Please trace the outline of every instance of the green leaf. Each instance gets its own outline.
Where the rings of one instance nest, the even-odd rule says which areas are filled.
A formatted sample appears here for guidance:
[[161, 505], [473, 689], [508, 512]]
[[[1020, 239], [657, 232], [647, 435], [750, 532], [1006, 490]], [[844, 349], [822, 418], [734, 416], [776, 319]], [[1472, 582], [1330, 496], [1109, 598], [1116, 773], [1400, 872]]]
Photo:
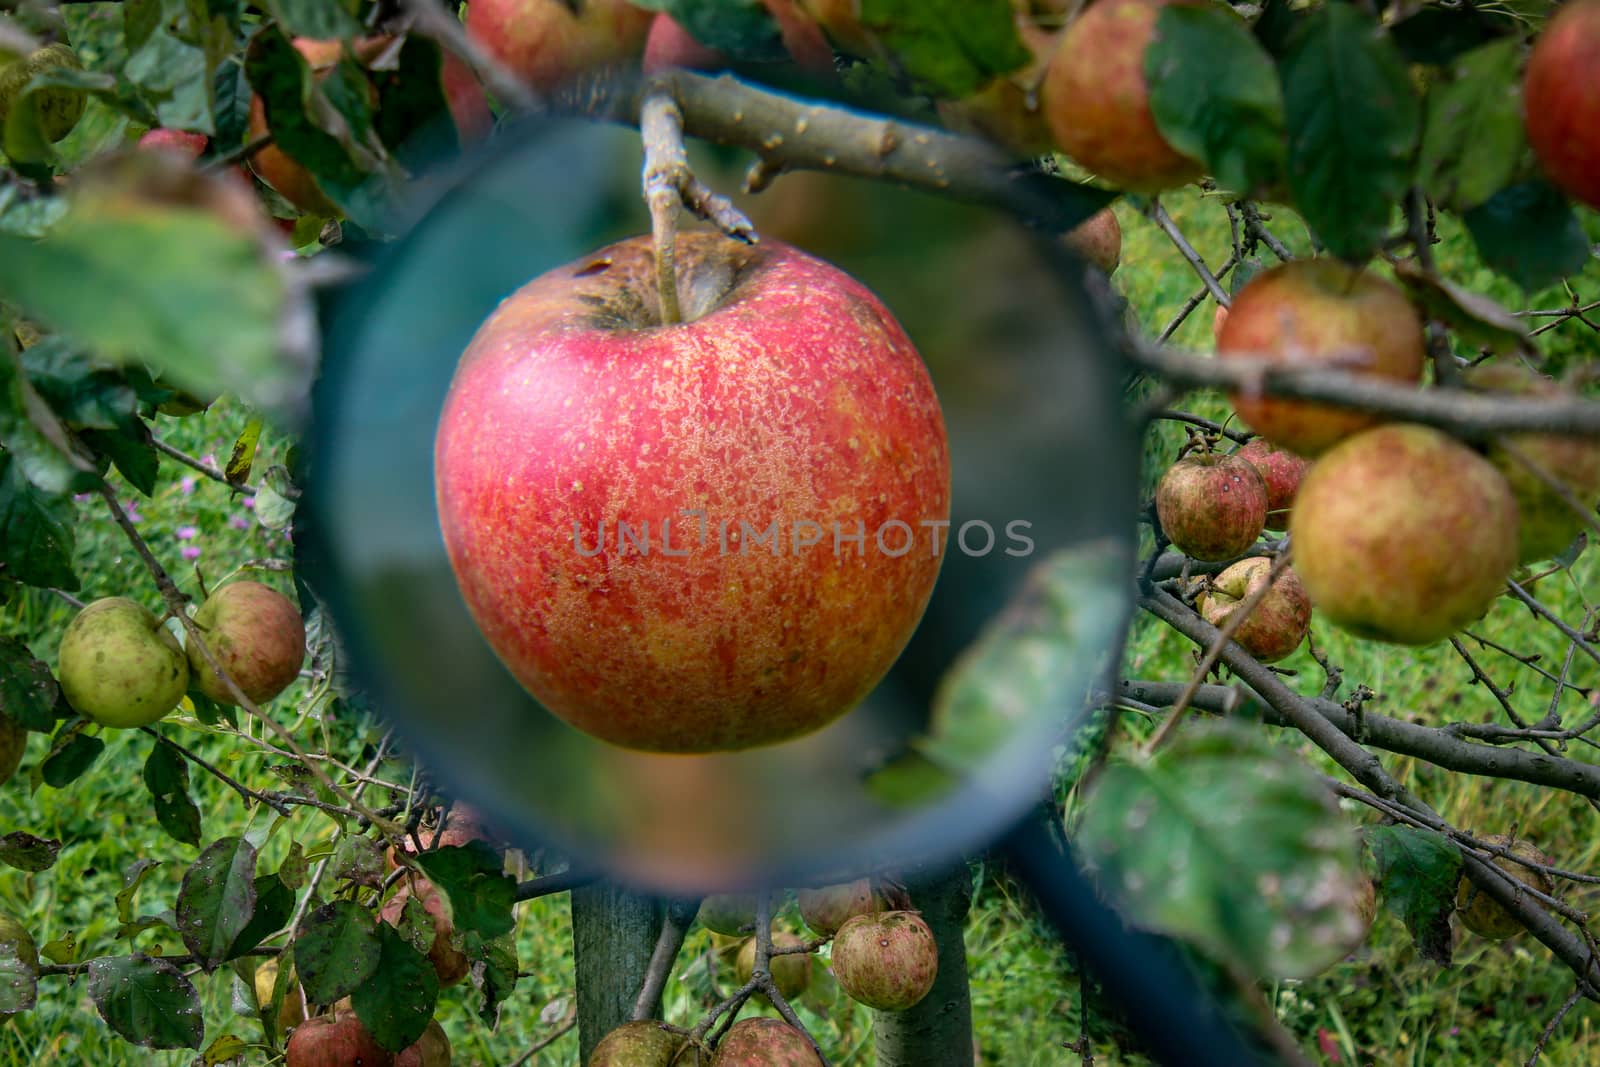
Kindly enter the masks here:
[[1280, 66], [1289, 132], [1288, 159], [1289, 183], [1296, 207], [1323, 243], [1334, 254], [1353, 261], [1366, 259], [1385, 239], [1394, 207], [1404, 196], [1413, 172], [1413, 155], [1420, 130], [1420, 105], [1403, 59], [1372, 17], [1353, 4], [1331, 3], [1312, 13], [1300, 28]]
[[133, 922], [133, 903], [138, 890], [149, 873], [160, 865], [160, 861], [142, 857], [129, 866], [123, 876], [123, 888], [116, 894], [115, 899], [119, 920], [125, 924]]
[[1105, 647], [1125, 618], [1124, 588], [1129, 560], [1115, 545], [1094, 545], [1055, 552], [1034, 567], [1019, 593], [954, 663], [935, 693], [928, 737], [916, 748], [940, 767], [956, 771], [975, 769], [1000, 745], [1016, 736], [1028, 724], [1057, 723], [1065, 730], [1068, 715], [1083, 704], [1085, 676], [1073, 667], [1084, 648]]
[[363, 33], [362, 26], [345, 0], [266, 0], [262, 5], [291, 35], [316, 39], [349, 39]]
[[0, 234], [0, 291], [30, 315], [118, 360], [142, 359], [190, 391], [206, 396], [231, 391], [251, 400], [270, 403], [290, 379], [291, 369], [279, 356], [279, 318], [286, 299], [283, 279], [257, 239], [207, 211], [164, 205], [145, 205], [120, 212], [74, 213], [43, 241], [31, 242]]
[[1151, 111], [1161, 132], [1179, 153], [1205, 161], [1209, 172], [1223, 188], [1242, 193], [1267, 189], [1281, 182], [1285, 166], [1285, 120], [1282, 90], [1271, 58], [1252, 35], [1245, 22], [1226, 7], [1173, 5], [1161, 8], [1144, 62]]
[[227, 960], [230, 949], [250, 921], [256, 906], [255, 876], [256, 850], [241, 837], [225, 837], [205, 848], [184, 875], [176, 902], [179, 929], [186, 947], [208, 973]]
[[0, 714], [27, 729], [38, 732], [50, 732], [55, 726], [54, 710], [60, 697], [59, 686], [46, 665], [32, 655], [28, 647], [17, 637], [0, 637]]
[[36, 1002], [38, 969], [36, 953], [30, 936], [24, 932], [19, 937], [0, 939], [0, 1018], [33, 1008]]
[[1430, 275], [1410, 261], [1403, 261], [1395, 266], [1395, 274], [1430, 317], [1446, 323], [1462, 342], [1472, 347], [1507, 354], [1523, 350], [1529, 343], [1525, 322], [1491, 299], [1461, 287], [1445, 279]]
[[87, 352], [61, 335], [51, 335], [41, 339], [22, 353], [22, 367], [29, 381], [62, 420], [75, 429], [118, 430], [136, 422], [140, 399], [139, 388], [148, 382], [148, 376], [136, 368], [116, 368], [93, 360]]
[[93, 465], [69, 439], [65, 427], [25, 377], [17, 373], [13, 355], [0, 354], [0, 441], [21, 467], [27, 480], [46, 493], [59, 494], [89, 490], [97, 481]]
[[382, 944], [374, 917], [352, 901], [340, 900], [322, 906], [310, 913], [295, 944], [295, 958], [302, 982], [310, 999], [318, 1003], [332, 1003], [355, 992], [376, 973], [382, 954]]
[[779, 26], [760, 0], [636, 0], [635, 6], [668, 14], [698, 41], [733, 58], [755, 61], [782, 61], [787, 55]]
[[79, 589], [79, 582], [73, 568], [75, 510], [70, 497], [46, 494], [29, 483], [10, 453], [0, 450], [0, 574], [29, 585], [60, 588], [69, 591]]
[[191, 688], [186, 694], [194, 708], [196, 717], [203, 725], [214, 726], [224, 721], [231, 727], [237, 729], [236, 711], [232, 706], [219, 704], [208, 697], [197, 688]]
[[152, 804], [158, 823], [169, 836], [180, 843], [196, 846], [200, 843], [202, 831], [201, 814], [193, 801], [185, 792], [153, 797]]
[[498, 1022], [499, 1006], [513, 994], [519, 973], [515, 936], [508, 934], [485, 940], [481, 955], [484, 962], [481, 987], [484, 1000], [479, 1012], [480, 1019], [492, 1028]]
[[148, 427], [136, 421], [136, 429], [125, 431], [86, 430], [80, 434], [84, 442], [98, 454], [106, 457], [135, 489], [147, 496], [153, 494], [159, 472], [159, 457], [152, 442]]
[[122, 69], [124, 76], [141, 91], [143, 98], [154, 107], [159, 124], [164, 127], [199, 131], [210, 135], [214, 129], [211, 112], [212, 72], [205, 49], [185, 41], [165, 28], [159, 28], [132, 51]]
[[370, 838], [357, 835], [347, 835], [340, 842], [330, 862], [330, 873], [336, 878], [375, 888], [382, 885], [386, 873], [382, 848]]
[[1590, 242], [1565, 196], [1544, 181], [1530, 181], [1505, 188], [1462, 217], [1484, 262], [1531, 294], [1583, 269], [1591, 257]]
[[383, 143], [396, 152], [401, 163], [420, 169], [433, 159], [435, 152], [460, 148], [457, 131], [447, 104], [442, 81], [442, 54], [436, 42], [413, 34], [406, 39], [401, 49], [396, 70], [375, 72], [379, 103], [374, 118], [375, 130]]
[[199, 1049], [205, 1032], [200, 999], [192, 984], [171, 963], [139, 954], [126, 957], [102, 957], [89, 962], [88, 992], [103, 1020], [124, 1039], [144, 1047], [160, 1049], [183, 1048]]
[[76, 932], [70, 930], [59, 937], [55, 938], [39, 947], [40, 955], [48, 959], [53, 963], [62, 964], [71, 962], [75, 959], [78, 941]]
[[1394, 23], [1391, 32], [1400, 50], [1410, 62], [1444, 66], [1464, 53], [1500, 38], [1520, 36], [1520, 29], [1515, 18], [1506, 12], [1487, 12], [1475, 7], [1430, 6], [1418, 8], [1414, 13]]
[[0, 837], [0, 862], [19, 870], [32, 873], [42, 872], [53, 866], [61, 847], [61, 841], [41, 838], [22, 831], [15, 831]]
[[251, 1046], [241, 1039], [230, 1034], [223, 1034], [215, 1039], [207, 1046], [199, 1063], [201, 1067], [221, 1067], [221, 1065], [233, 1062], [243, 1062], [243, 1056]]
[[1452, 67], [1450, 81], [1435, 86], [1429, 95], [1418, 172], [1418, 183], [1438, 203], [1461, 212], [1481, 204], [1512, 180], [1525, 148], [1520, 86], [1521, 41], [1506, 38], [1463, 55]]
[[127, 51], [125, 33], [124, 4], [119, 1], [64, 5], [60, 10], [67, 24], [68, 39], [74, 51], [88, 70], [100, 72], [119, 72], [127, 61]]
[[294, 488], [290, 483], [287, 471], [281, 466], [274, 466], [268, 469], [257, 487], [254, 510], [257, 521], [264, 527], [279, 530], [287, 528], [292, 522], [297, 506], [292, 496]]
[[419, 853], [416, 857], [418, 864], [449, 903], [455, 928], [464, 933], [473, 930], [487, 939], [509, 932], [515, 925], [512, 909], [515, 899], [515, 880], [505, 874], [503, 857], [485, 842], [473, 841], [464, 846], [448, 846]]
[[1366, 932], [1356, 904], [1362, 881], [1356, 835], [1313, 770], [1290, 752], [1266, 740], [1260, 727], [1228, 721], [1193, 724], [1147, 762], [1108, 765], [1094, 778], [1085, 795], [1078, 838], [1104, 889], [1121, 902], [1133, 920], [1185, 938], [1209, 952], [1261, 976], [1307, 978], [1346, 955]]
[[45, 197], [24, 196], [19, 185], [7, 184], [0, 187], [0, 233], [32, 238], [43, 237], [67, 212], [66, 198], [57, 196]]
[[186, 792], [189, 780], [187, 763], [179, 752], [170, 745], [157, 740], [143, 767], [142, 776], [148, 791], [155, 796], [166, 796]]
[[296, 901], [295, 895], [276, 873], [257, 876], [254, 880], [255, 907], [249, 921], [239, 933], [228, 950], [227, 959], [235, 959], [257, 947], [264, 938], [282, 928], [292, 916]]
[[960, 783], [960, 777], [918, 752], [912, 751], [902, 754], [870, 772], [865, 783], [867, 790], [876, 801], [890, 808], [903, 809], [922, 809], [939, 798], [946, 795]]
[[1437, 832], [1404, 826], [1380, 826], [1367, 830], [1366, 840], [1378, 869], [1377, 881], [1387, 908], [1403, 921], [1422, 957], [1448, 967], [1452, 956], [1452, 939], [1449, 921], [1455, 907], [1457, 886], [1463, 862], [1458, 846]]
[[224, 470], [224, 476], [231, 485], [238, 486], [248, 481], [253, 465], [263, 427], [263, 419], [254, 416], [245, 425], [235, 442]]
[[58, 733], [50, 751], [37, 769], [41, 782], [57, 789], [66, 787], [87, 771], [99, 757], [105, 746], [99, 738], [82, 732], [87, 724], [80, 720], [66, 725]]
[[418, 1040], [432, 1018], [438, 1000], [439, 984], [437, 973], [428, 957], [411, 946], [394, 929], [380, 924], [378, 931], [381, 947], [380, 961], [375, 974], [352, 993], [352, 1003], [358, 1017], [382, 1047], [391, 1051], [400, 1051]]
[[306, 884], [309, 871], [309, 861], [298, 841], [291, 841], [286, 855], [277, 872], [278, 876], [290, 890], [297, 891]]
[[1018, 37], [1014, 14], [1009, 0], [860, 0], [860, 20], [893, 55], [897, 66], [923, 90], [937, 97], [958, 98], [969, 96], [997, 77], [1017, 71], [1031, 62], [1031, 54]]

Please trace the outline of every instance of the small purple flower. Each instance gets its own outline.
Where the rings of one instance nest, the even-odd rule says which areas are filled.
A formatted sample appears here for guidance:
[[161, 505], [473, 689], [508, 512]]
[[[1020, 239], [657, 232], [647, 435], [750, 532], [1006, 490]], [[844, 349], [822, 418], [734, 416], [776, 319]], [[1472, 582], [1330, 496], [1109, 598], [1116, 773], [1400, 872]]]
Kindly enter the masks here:
[[250, 496], [248, 497], [244, 497], [241, 502], [243, 507], [249, 509], [254, 509], [255, 503], [255, 496]]
[[200, 547], [195, 545], [186, 545], [181, 548], [181, 554], [184, 559], [189, 560], [194, 560], [200, 557], [202, 551]]
[[175, 533], [178, 540], [192, 540], [198, 533], [198, 528], [192, 525], [184, 525], [177, 528]]
[[139, 513], [137, 500], [130, 499], [124, 502], [124, 506], [126, 514], [129, 520], [134, 523], [139, 523], [143, 521], [143, 516]]
[[241, 515], [235, 514], [229, 517], [229, 524], [232, 528], [243, 531], [249, 529], [251, 525], [250, 520]]
[[92, 494], [88, 493], [81, 493], [73, 495], [74, 502], [81, 504], [88, 501], [92, 498]]
[[215, 467], [217, 463], [216, 457], [214, 452], [209, 452], [202, 457], [202, 461], [209, 466]]
[[180, 483], [180, 490], [184, 496], [192, 495], [196, 487], [196, 481], [194, 477], [190, 476], [185, 476]]

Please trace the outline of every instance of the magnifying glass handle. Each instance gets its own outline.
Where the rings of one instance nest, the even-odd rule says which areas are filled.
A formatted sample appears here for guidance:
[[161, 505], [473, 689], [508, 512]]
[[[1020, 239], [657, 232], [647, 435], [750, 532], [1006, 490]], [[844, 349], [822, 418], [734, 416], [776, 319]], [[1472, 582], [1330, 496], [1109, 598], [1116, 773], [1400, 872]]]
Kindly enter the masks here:
[[1217, 1003], [1184, 966], [1169, 943], [1156, 935], [1129, 928], [1118, 914], [1099, 899], [1091, 882], [1050, 836], [1038, 819], [1030, 815], [1009, 835], [1003, 847], [1009, 864], [1030, 886], [1040, 906], [1086, 969], [1093, 973], [1157, 1062], [1184, 1067], [1276, 1067], [1278, 1061], [1252, 1043], [1224, 1018]]

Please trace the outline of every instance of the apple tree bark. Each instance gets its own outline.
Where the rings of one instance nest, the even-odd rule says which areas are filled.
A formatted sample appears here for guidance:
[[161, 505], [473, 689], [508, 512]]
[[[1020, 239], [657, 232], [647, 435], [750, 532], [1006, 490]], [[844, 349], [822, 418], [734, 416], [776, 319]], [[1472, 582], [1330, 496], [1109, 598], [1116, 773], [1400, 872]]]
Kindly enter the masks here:
[[972, 877], [965, 862], [948, 869], [907, 872], [913, 906], [922, 913], [938, 945], [938, 974], [933, 988], [921, 1002], [905, 1012], [874, 1012], [873, 1027], [878, 1067], [973, 1067], [975, 1060], [964, 931], [972, 896]]
[[595, 1045], [611, 1030], [627, 1021], [649, 965], [663, 922], [663, 907], [656, 899], [631, 893], [609, 882], [601, 881], [572, 890], [571, 905], [580, 1052], [579, 1063], [586, 1063]]

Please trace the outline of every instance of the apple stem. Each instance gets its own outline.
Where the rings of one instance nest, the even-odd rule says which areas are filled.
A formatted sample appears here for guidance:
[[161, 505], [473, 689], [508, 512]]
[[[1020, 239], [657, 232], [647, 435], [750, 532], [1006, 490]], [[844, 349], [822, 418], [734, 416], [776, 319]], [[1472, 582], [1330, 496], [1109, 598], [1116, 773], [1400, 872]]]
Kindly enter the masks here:
[[712, 191], [695, 177], [688, 163], [684, 137], [682, 112], [667, 82], [659, 82], [647, 91], [641, 104], [640, 125], [645, 157], [642, 175], [643, 192], [651, 215], [661, 319], [663, 326], [684, 322], [678, 286], [675, 249], [679, 208], [684, 206], [699, 217], [715, 224], [726, 236], [752, 244], [758, 240], [753, 224], [730, 200]]

